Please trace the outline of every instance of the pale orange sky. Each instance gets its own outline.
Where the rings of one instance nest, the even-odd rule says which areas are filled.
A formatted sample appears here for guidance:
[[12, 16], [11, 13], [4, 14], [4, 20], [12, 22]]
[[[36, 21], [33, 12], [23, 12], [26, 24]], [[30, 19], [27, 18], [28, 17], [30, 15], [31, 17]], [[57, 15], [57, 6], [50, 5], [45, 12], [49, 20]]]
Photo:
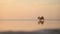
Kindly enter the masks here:
[[[0, 18], [4, 19], [8, 18], [6, 19], [11, 18], [12, 19], [13, 17], [13, 19], [17, 18], [15, 19], [19, 18], [17, 19], [24, 18], [31, 18], [32, 20], [32, 18], [36, 19], [38, 15], [39, 16], [43, 16], [42, 15], [46, 18], [44, 19], [48, 18], [46, 19], [50, 18], [51, 19], [56, 19], [60, 18], [59, 14], [60, 16], [60, 8], [59, 10], [60, 6], [60, 3], [59, 2], [60, 0], [4, 0], [0, 0], [0, 10], [1, 8], [0, 13]], [[19, 30], [24, 31], [22, 30], [27, 31], [25, 30], [29, 31], [39, 29], [43, 29], [47, 28], [45, 29], [50, 28], [60, 28], [59, 24], [60, 26], [60, 22], [45, 22], [44, 25], [38, 25], [36, 20], [35, 22], [33, 21], [29, 22], [31, 21], [22, 21], [24, 22], [20, 21], [22, 22], [18, 21], [13, 22], [11, 21], [2, 21], [4, 22], [0, 21], [0, 26], [1, 24], [0, 31], [9, 30], [11, 30], [16, 31], [14, 30]], [[55, 23], [55, 24], [54, 25], [54, 23]]]

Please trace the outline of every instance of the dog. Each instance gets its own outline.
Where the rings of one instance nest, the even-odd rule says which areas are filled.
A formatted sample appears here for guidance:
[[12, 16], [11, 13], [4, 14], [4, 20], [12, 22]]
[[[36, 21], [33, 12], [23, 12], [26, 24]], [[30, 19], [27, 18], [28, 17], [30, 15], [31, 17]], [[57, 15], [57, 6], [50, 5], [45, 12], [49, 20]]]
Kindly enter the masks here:
[[39, 22], [38, 20], [38, 24], [41, 24], [39, 23], [44, 24], [44, 18], [45, 17], [41, 16], [42, 17], [38, 16]]

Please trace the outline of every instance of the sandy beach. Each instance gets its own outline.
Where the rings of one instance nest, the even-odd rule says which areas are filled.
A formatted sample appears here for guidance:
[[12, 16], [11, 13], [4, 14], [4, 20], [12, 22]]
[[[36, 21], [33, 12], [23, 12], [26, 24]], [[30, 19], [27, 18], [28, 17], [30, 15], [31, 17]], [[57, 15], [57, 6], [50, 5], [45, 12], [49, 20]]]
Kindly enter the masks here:
[[[48, 0], [44, 1], [46, 0], [0, 0], [0, 10], [1, 8], [0, 13], [0, 19], [37, 19], [38, 16], [44, 16], [46, 20], [47, 19], [60, 19], [60, 8], [59, 10], [60, 7], [59, 0], [54, 0], [56, 1], [52, 0], [46, 1]], [[53, 29], [57, 28], [60, 28], [60, 21], [45, 21], [43, 25], [41, 23], [40, 26], [37, 22], [39, 21], [0, 21], [0, 31], [6, 31], [10, 30], [15, 31], [31, 31], [44, 29], [48, 29], [53, 28], [51, 29], [55, 28]], [[50, 2], [49, 3], [49, 1], [50, 1]]]

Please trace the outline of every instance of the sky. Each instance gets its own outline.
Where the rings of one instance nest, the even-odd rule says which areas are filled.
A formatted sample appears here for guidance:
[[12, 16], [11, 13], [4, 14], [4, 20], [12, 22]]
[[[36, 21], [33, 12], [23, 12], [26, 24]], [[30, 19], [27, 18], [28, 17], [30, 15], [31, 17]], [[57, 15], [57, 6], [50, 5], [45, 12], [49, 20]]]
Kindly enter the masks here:
[[[39, 16], [44, 16], [46, 20], [47, 19], [60, 19], [60, 15], [59, 17], [60, 13], [60, 8], [59, 10], [60, 6], [60, 0], [0, 0], [0, 19], [23, 19], [21, 18], [26, 19], [24, 18], [31, 19], [35, 19]], [[45, 21], [44, 25], [38, 25], [36, 20], [36, 22], [32, 21], [31, 22], [29, 21], [30, 22], [26, 21], [21, 22], [23, 21], [19, 22], [21, 21], [0, 21], [0, 26], [1, 24], [0, 31], [12, 30], [15, 31], [19, 30], [22, 31], [27, 31], [41, 29], [54, 28], [60, 28], [60, 22], [47, 22]]]

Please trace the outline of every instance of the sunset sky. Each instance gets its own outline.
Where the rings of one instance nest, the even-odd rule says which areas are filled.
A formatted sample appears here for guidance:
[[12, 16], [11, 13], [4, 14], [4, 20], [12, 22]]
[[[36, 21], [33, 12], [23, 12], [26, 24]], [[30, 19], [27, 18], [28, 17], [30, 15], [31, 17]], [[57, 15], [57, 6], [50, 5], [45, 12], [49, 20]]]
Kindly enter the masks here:
[[[0, 19], [37, 19], [38, 16], [44, 16], [46, 20], [47, 19], [60, 19], [60, 15], [59, 17], [60, 13], [60, 8], [59, 10], [60, 6], [60, 0], [0, 0]], [[44, 25], [39, 25], [38, 26], [37, 21], [0, 21], [0, 31], [5, 31], [9, 30], [16, 31], [20, 30], [21, 31], [28, 31], [32, 30], [30, 31], [40, 29], [55, 28], [60, 28], [60, 22], [56, 21], [51, 22], [49, 21], [45, 21]]]

